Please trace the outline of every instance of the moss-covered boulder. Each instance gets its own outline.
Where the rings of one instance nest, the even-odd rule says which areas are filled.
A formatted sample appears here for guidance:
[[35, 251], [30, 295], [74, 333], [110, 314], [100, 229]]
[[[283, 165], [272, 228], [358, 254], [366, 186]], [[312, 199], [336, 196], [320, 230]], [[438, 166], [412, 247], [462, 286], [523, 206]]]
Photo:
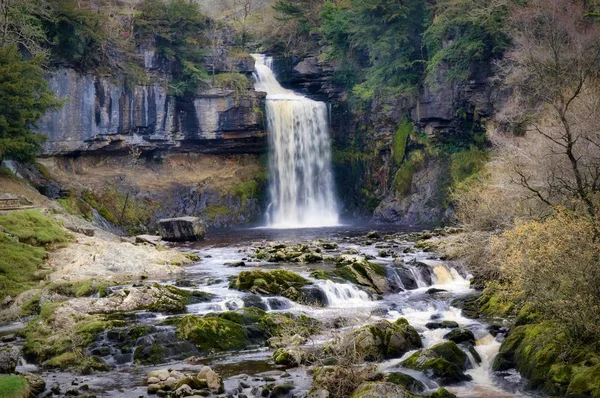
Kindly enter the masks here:
[[497, 371], [515, 368], [528, 380], [528, 387], [540, 390], [551, 395], [559, 395], [600, 397], [600, 356], [590, 347], [581, 347], [571, 352], [569, 356], [563, 355], [568, 343], [566, 336], [561, 332], [560, 326], [550, 323], [537, 323], [518, 326], [514, 327], [503, 342], [492, 368]]
[[313, 362], [315, 358], [310, 352], [306, 351], [301, 348], [297, 346], [292, 346], [285, 348], [278, 348], [273, 354], [273, 359], [275, 364], [289, 367], [293, 367]]
[[434, 392], [430, 395], [429, 394], [429, 398], [458, 398], [453, 394], [449, 392], [449, 391], [442, 387], [440, 387]]
[[457, 344], [464, 343], [468, 343], [475, 346], [475, 338], [474, 333], [469, 330], [464, 328], [460, 328], [451, 331], [443, 336], [443, 338], [454, 342]]
[[416, 396], [405, 389], [403, 386], [392, 383], [380, 382], [364, 382], [352, 393], [351, 398], [416, 398]]
[[174, 286], [166, 285], [154, 284], [136, 287], [122, 289], [107, 297], [96, 300], [90, 303], [90, 309], [86, 312], [99, 313], [106, 313], [147, 310], [158, 312], [172, 313], [173, 314], [186, 312], [186, 305], [194, 303], [210, 301], [214, 296], [205, 292], [180, 289]]
[[398, 372], [394, 372], [385, 375], [385, 381], [395, 384], [403, 386], [407, 390], [413, 393], [418, 394], [424, 392], [427, 388], [424, 383], [407, 374]]
[[337, 268], [333, 272], [334, 275], [358, 285], [363, 286], [378, 294], [382, 294], [387, 292], [394, 291], [388, 280], [386, 270], [384, 266], [371, 262], [367, 261], [364, 257], [351, 255], [343, 255], [337, 258]]
[[435, 378], [443, 385], [471, 380], [471, 377], [465, 374], [467, 367], [468, 359], [466, 354], [453, 342], [447, 342], [438, 344], [427, 349], [424, 349], [414, 353], [407, 359], [401, 363], [403, 367], [422, 371], [429, 377]]
[[348, 333], [344, 335], [338, 340], [330, 344], [328, 348], [333, 351], [342, 351], [350, 347], [354, 348], [368, 360], [373, 361], [381, 359], [399, 358], [408, 351], [422, 347], [422, 343], [419, 334], [405, 319], [401, 318], [393, 323], [386, 320], [381, 320], [369, 325], [364, 326], [357, 330]]
[[62, 303], [49, 303], [43, 305], [39, 316], [31, 320], [21, 333], [26, 340], [23, 349], [24, 356], [37, 362], [42, 363], [43, 367], [50, 368], [70, 369], [75, 368], [83, 372], [88, 372], [92, 370], [108, 370], [107, 366], [99, 359], [88, 355], [86, 349], [102, 331], [124, 324], [119, 320], [111, 320], [103, 315], [91, 315], [79, 312], [69, 305]]
[[303, 287], [312, 284], [308, 280], [293, 272], [281, 269], [269, 271], [258, 270], [244, 271], [240, 272], [237, 277], [230, 281], [230, 287], [238, 290], [250, 292], [263, 295], [278, 295], [286, 297], [291, 300], [298, 301], [302, 299], [301, 290]]
[[201, 352], [216, 352], [242, 349], [250, 345], [250, 341], [245, 330], [241, 324], [233, 322], [229, 320], [217, 317], [200, 317], [193, 315], [186, 315], [178, 321], [177, 329], [179, 337], [192, 342], [196, 345]]

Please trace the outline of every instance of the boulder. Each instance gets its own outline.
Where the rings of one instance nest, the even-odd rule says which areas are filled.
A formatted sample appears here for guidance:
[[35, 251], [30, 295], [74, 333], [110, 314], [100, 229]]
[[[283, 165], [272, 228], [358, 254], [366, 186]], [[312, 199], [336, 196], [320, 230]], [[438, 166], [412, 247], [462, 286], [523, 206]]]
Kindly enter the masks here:
[[46, 388], [46, 382], [39, 375], [27, 372], [20, 373], [20, 375], [25, 378], [29, 387], [31, 396], [36, 396], [44, 392]]
[[378, 382], [364, 382], [355, 390], [351, 396], [351, 398], [412, 398], [415, 396], [401, 386], [392, 383]]
[[447, 321], [437, 322], [430, 322], [425, 325], [428, 329], [432, 330], [437, 329], [450, 328], [452, 329], [460, 327], [458, 323], [454, 321], [450, 321], [446, 320]]
[[0, 351], [0, 374], [10, 374], [14, 373], [20, 356], [20, 351], [17, 347], [13, 347], [1, 348]]
[[342, 338], [336, 341], [329, 347], [335, 351], [347, 347], [354, 347], [365, 355], [365, 359], [372, 361], [382, 359], [399, 358], [408, 351], [422, 347], [422, 343], [419, 334], [405, 319], [401, 318], [394, 323], [385, 320], [381, 320], [369, 325], [364, 326], [357, 330], [345, 334]]
[[393, 372], [395, 373], [390, 373], [385, 376], [385, 381], [402, 386], [409, 391], [416, 394], [419, 394], [423, 392], [427, 389], [426, 385], [422, 382], [407, 374], [403, 373]]
[[443, 385], [472, 380], [471, 377], [465, 374], [467, 367], [468, 359], [466, 354], [453, 342], [447, 342], [438, 344], [428, 349], [424, 349], [414, 353], [407, 359], [401, 363], [403, 367], [422, 371], [429, 377], [435, 378]]
[[453, 394], [449, 392], [449, 391], [442, 387], [439, 388], [428, 397], [431, 398], [457, 398], [456, 395]]
[[460, 328], [451, 331], [442, 337], [449, 340], [457, 344], [464, 343], [468, 343], [475, 346], [475, 337], [473, 333], [469, 330], [464, 328]]
[[159, 233], [163, 240], [176, 242], [185, 241], [194, 241], [203, 240], [205, 235], [206, 229], [204, 224], [198, 217], [181, 217], [177, 218], [163, 219], [159, 220]]
[[224, 390], [224, 386], [222, 378], [208, 366], [204, 366], [200, 371], [197, 377], [201, 380], [205, 380], [209, 390], [214, 393], [222, 393]]
[[230, 282], [230, 288], [265, 295], [280, 295], [294, 301], [299, 301], [301, 298], [300, 290], [305, 286], [312, 283], [294, 272], [280, 269], [269, 271], [258, 270], [244, 271], [240, 272], [237, 277]]

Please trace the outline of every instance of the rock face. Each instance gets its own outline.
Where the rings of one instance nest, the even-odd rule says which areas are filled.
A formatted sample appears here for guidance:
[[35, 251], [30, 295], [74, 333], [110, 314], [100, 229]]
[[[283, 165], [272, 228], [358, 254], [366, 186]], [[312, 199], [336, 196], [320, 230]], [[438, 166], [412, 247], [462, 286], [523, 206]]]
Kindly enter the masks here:
[[20, 350], [16, 347], [8, 347], [6, 348], [0, 348], [0, 374], [9, 374], [14, 373], [16, 367], [18, 363], [18, 360], [20, 356]]
[[449, 180], [447, 166], [440, 161], [432, 161], [423, 168], [417, 171], [412, 178], [410, 189], [407, 195], [398, 195], [393, 189], [388, 193], [373, 213], [372, 221], [378, 223], [398, 223], [410, 225], [436, 225], [448, 218], [447, 210], [441, 206], [443, 195], [442, 188]]
[[162, 239], [169, 241], [194, 241], [203, 240], [206, 231], [204, 223], [198, 217], [180, 217], [178, 218], [163, 219], [159, 220], [159, 229]]
[[192, 98], [177, 98], [168, 94], [163, 83], [159, 81], [127, 88], [123, 78], [105, 77], [78, 73], [74, 69], [60, 68], [49, 76], [50, 88], [61, 98], [68, 99], [61, 109], [48, 113], [38, 122], [38, 130], [49, 137], [44, 146], [43, 155], [62, 155], [98, 152], [129, 151], [133, 146], [143, 151], [158, 150], [209, 152], [263, 152], [265, 145], [262, 112], [264, 94], [249, 90], [239, 94], [222, 88], [210, 88], [199, 92]]

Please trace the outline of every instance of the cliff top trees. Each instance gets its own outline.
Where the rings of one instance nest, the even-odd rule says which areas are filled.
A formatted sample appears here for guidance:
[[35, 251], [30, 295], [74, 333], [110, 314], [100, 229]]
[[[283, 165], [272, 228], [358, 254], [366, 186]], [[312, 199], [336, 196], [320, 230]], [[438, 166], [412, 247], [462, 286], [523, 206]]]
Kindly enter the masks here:
[[209, 45], [205, 32], [211, 22], [201, 13], [197, 3], [189, 3], [183, 0], [175, 0], [168, 2], [161, 0], [145, 0], [140, 9], [141, 13], [135, 21], [138, 36], [143, 39], [153, 36], [158, 51], [169, 60], [175, 63], [173, 72], [174, 78], [169, 87], [172, 93], [179, 96], [195, 92], [198, 86], [204, 80], [208, 79], [208, 75], [202, 63], [205, 53], [204, 49]]
[[46, 112], [59, 104], [48, 89], [48, 84], [44, 77], [43, 72], [40, 66], [41, 58], [36, 57], [25, 62], [14, 44], [0, 48], [0, 161], [5, 157], [25, 161], [34, 160], [45, 137], [30, 130], [33, 124]]

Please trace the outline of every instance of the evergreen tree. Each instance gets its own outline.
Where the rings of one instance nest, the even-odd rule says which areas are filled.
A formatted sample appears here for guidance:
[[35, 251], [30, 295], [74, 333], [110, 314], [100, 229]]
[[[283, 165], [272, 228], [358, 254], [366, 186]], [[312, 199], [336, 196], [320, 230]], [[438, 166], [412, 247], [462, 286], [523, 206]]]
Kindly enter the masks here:
[[22, 161], [32, 161], [39, 151], [45, 137], [30, 130], [37, 120], [46, 112], [61, 104], [54, 97], [52, 92], [48, 88], [48, 84], [44, 77], [44, 72], [40, 65], [41, 57], [34, 57], [25, 61], [15, 45], [11, 45], [0, 48], [0, 161], [5, 157]]

